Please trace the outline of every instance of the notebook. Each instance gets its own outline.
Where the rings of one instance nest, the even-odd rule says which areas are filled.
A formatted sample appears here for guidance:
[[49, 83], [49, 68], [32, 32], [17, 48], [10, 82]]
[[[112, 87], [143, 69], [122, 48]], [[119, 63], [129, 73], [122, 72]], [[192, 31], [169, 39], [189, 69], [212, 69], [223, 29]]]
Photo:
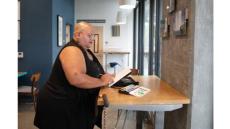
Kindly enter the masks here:
[[114, 84], [124, 77], [130, 74], [131, 72], [132, 71], [128, 68], [124, 69], [117, 73], [115, 76], [113, 83], [109, 84], [109, 87], [113, 86]]

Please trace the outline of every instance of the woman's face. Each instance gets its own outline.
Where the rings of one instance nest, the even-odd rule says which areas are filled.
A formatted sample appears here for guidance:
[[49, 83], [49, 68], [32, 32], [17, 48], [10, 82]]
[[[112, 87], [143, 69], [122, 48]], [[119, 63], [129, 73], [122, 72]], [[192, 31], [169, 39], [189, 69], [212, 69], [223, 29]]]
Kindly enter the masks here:
[[92, 29], [90, 28], [86, 28], [84, 31], [79, 33], [79, 41], [80, 45], [83, 45], [81, 46], [87, 49], [91, 47], [93, 43], [94, 37], [93, 32], [92, 34]]

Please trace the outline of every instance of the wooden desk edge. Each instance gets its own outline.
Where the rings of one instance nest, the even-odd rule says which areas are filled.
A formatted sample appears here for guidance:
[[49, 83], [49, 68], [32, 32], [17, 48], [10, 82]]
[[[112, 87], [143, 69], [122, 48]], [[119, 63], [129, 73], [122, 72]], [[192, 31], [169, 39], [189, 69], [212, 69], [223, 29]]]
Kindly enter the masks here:
[[[172, 105], [179, 104], [186, 105], [190, 104], [190, 99], [186, 97], [184, 100], [180, 100], [180, 103], [176, 102], [167, 103], [165, 102], [161, 103], [147, 104], [135, 104], [138, 105]], [[98, 97], [97, 105], [104, 105], [104, 103], [102, 97]], [[130, 105], [126, 103], [124, 104], [118, 104], [121, 105]], [[112, 105], [114, 105], [114, 103], [110, 103], [110, 101], [108, 102]], [[115, 104], [116, 106], [116, 103]]]
[[[166, 101], [168, 100], [161, 102], [157, 101], [150, 103], [153, 105], [159, 105], [166, 104], [164, 105], [168, 104], [166, 105], [175, 104], [190, 104], [190, 99], [182, 93], [174, 88], [174, 87], [171, 86], [165, 82], [161, 80], [160, 80], [164, 85], [165, 87], [169, 87], [170, 89], [172, 88], [176, 93], [180, 94], [180, 97], [175, 99], [175, 100], [170, 101], [172, 102]], [[133, 76], [135, 80], [138, 79], [136, 80], [144, 79], [146, 77], [148, 76], [138, 76], [141, 78], [137, 79], [139, 77], [137, 76]], [[99, 94], [106, 94], [106, 92], [103, 93], [104, 90], [108, 88], [102, 88]], [[99, 98], [98, 103], [98, 104], [102, 104], [103, 106], [103, 100]], [[155, 78], [160, 79], [159, 77], [153, 75], [152, 77]], [[140, 101], [138, 104], [137, 102], [137, 105], [142, 104]], [[113, 102], [110, 104], [117, 104], [117, 102], [113, 103]], [[127, 104], [129, 103], [125, 103], [123, 104]], [[119, 103], [122, 104], [124, 103]], [[151, 77], [150, 75], [149, 77]], [[108, 90], [110, 90], [109, 88]], [[117, 88], [116, 90], [118, 90]], [[107, 95], [109, 96], [109, 94]], [[111, 98], [107, 98], [109, 99]], [[178, 100], [179, 98], [179, 102]]]

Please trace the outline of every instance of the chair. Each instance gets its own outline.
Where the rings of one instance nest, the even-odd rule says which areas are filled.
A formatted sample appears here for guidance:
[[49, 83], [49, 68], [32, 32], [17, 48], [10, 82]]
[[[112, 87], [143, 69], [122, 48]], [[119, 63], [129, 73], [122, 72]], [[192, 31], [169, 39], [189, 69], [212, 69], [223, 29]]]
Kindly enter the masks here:
[[129, 70], [131, 70], [131, 75], [139, 75], [139, 69], [133, 69], [135, 68]]
[[19, 86], [18, 89], [18, 95], [21, 96], [21, 95], [28, 96], [32, 96], [33, 103], [34, 107], [35, 110], [36, 108], [36, 96], [38, 95], [39, 89], [37, 88], [37, 84], [40, 78], [41, 72], [37, 72], [33, 74], [32, 74], [30, 78], [31, 84], [31, 86]]
[[114, 68], [114, 74], [116, 74], [116, 66], [119, 65], [120, 67], [120, 64], [116, 62], [110, 62], [109, 65], [111, 68]]

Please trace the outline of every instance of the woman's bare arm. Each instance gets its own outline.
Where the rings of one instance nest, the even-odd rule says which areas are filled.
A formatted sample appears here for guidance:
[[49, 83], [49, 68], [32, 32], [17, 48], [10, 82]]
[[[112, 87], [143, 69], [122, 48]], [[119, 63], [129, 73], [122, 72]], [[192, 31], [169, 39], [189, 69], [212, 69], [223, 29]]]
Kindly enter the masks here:
[[108, 75], [104, 76], [100, 79], [92, 77], [86, 74], [86, 65], [84, 57], [82, 52], [79, 48], [70, 46], [65, 48], [64, 48], [62, 52], [60, 53], [60, 57], [59, 57], [66, 77], [70, 84], [77, 87], [82, 88], [88, 89], [93, 88], [104, 86], [106, 85], [113, 80], [113, 77]]

